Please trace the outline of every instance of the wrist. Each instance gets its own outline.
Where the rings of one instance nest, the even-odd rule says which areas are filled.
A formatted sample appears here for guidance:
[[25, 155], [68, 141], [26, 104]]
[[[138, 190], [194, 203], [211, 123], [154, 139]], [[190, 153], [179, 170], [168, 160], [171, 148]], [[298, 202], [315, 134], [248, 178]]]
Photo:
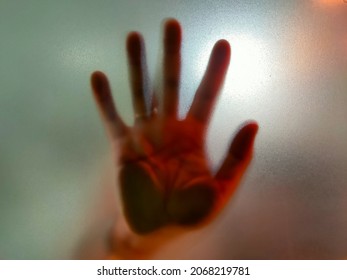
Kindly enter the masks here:
[[111, 234], [111, 259], [151, 259], [155, 258], [156, 253], [162, 248], [169, 244], [174, 240], [182, 236], [187, 230], [177, 226], [170, 226], [164, 227], [160, 229], [149, 234], [143, 235], [136, 234], [134, 231], [132, 231], [123, 217], [116, 224]]

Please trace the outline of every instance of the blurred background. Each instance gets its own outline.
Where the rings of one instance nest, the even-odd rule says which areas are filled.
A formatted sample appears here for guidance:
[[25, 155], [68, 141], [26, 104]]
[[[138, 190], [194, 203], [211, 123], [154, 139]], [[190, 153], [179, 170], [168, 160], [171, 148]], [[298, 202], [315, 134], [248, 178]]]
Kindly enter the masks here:
[[92, 258], [102, 257], [104, 236], [114, 219], [114, 205], [117, 201], [112, 172], [110, 149], [91, 96], [89, 77], [94, 70], [101, 70], [109, 75], [119, 111], [129, 125], [133, 120], [124, 43], [127, 32], [137, 30], [144, 34], [148, 56], [148, 62], [153, 85], [160, 79], [162, 27], [164, 18], [175, 17], [183, 25], [181, 116], [187, 111], [205, 69], [212, 46], [218, 39], [225, 38], [232, 44], [232, 60], [225, 84], [212, 119], [206, 145], [213, 170], [218, 167], [232, 136], [241, 123], [252, 118], [260, 123], [254, 160], [239, 190], [227, 208], [212, 225], [164, 248], [156, 257], [170, 259], [347, 259], [347, 3], [343, 0], [294, 0], [290, 1], [198, 0], [183, 1], [87, 0], [0, 0], [0, 259], [69, 259], [88, 255]]

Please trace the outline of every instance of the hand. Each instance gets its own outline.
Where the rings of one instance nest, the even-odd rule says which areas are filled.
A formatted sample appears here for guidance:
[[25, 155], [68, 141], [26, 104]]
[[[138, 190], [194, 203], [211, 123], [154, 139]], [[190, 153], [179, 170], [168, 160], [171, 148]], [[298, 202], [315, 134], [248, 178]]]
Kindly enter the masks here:
[[250, 122], [242, 127], [233, 140], [222, 164], [215, 175], [211, 172], [205, 150], [206, 131], [215, 102], [225, 77], [230, 59], [231, 51], [229, 43], [225, 40], [218, 41], [213, 48], [206, 72], [196, 93], [192, 104], [185, 118], [178, 119], [180, 72], [181, 25], [175, 20], [168, 20], [165, 25], [164, 38], [164, 50], [163, 91], [162, 98], [156, 94], [152, 94], [148, 84], [143, 37], [138, 33], [129, 33], [126, 43], [130, 72], [135, 121], [132, 127], [127, 126], [118, 114], [113, 101], [107, 77], [101, 72], [92, 73], [91, 82], [94, 96], [110, 138], [120, 152], [117, 162], [120, 166], [119, 180], [124, 213], [129, 225], [133, 231], [139, 234], [147, 234], [169, 225], [190, 226], [199, 226], [211, 221], [224, 207], [234, 192], [252, 157], [253, 144], [258, 128], [256, 123]]

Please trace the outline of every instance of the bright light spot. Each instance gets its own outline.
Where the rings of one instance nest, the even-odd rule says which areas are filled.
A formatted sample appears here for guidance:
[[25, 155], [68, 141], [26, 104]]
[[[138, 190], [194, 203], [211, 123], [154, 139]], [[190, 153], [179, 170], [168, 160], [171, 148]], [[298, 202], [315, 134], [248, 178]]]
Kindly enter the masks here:
[[347, 4], [347, 0], [312, 0], [314, 4], [317, 4], [323, 7], [335, 7], [343, 4]]
[[232, 58], [230, 67], [229, 78], [224, 86], [239, 90], [243, 90], [247, 89], [248, 92], [255, 92], [267, 84], [271, 77], [269, 65], [268, 51], [264, 43], [251, 37], [243, 36], [232, 38], [230, 41], [232, 45]]
[[[231, 60], [223, 91], [227, 94], [232, 93], [234, 99], [237, 95], [243, 99], [248, 97], [250, 98], [258, 93], [258, 91], [268, 85], [271, 78], [270, 65], [270, 56], [268, 47], [264, 42], [249, 35], [238, 35], [226, 38], [230, 42], [232, 50]], [[207, 62], [211, 52], [214, 42], [210, 42], [200, 53], [197, 60], [196, 74], [201, 77], [206, 68]]]

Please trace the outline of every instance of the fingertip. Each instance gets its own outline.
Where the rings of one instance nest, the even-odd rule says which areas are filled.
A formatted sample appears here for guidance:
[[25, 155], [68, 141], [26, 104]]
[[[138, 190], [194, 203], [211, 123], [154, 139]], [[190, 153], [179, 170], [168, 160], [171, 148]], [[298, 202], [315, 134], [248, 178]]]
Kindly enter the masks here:
[[252, 120], [248, 121], [247, 121], [240, 130], [238, 134], [239, 134], [242, 142], [244, 142], [244, 145], [247, 146], [252, 146], [255, 138], [258, 132], [259, 128], [259, 126], [257, 122]]
[[105, 74], [103, 72], [99, 71], [96, 71], [92, 73], [91, 78], [91, 84], [94, 91], [95, 92], [101, 92], [104, 86], [105, 80], [107, 79]]
[[170, 35], [172, 34], [176, 35], [180, 35], [182, 28], [181, 29], [181, 24], [176, 19], [170, 18], [172, 19], [167, 19], [165, 22], [165, 29]]
[[253, 149], [254, 141], [257, 133], [259, 129], [259, 126], [257, 122], [253, 121], [248, 121], [239, 131], [235, 137], [231, 146], [231, 152], [235, 158], [239, 160], [243, 160], [249, 157]]
[[139, 57], [141, 53], [142, 46], [143, 40], [142, 36], [139, 32], [133, 31], [129, 33], [126, 40], [126, 46], [128, 53], [132, 55], [133, 56]]
[[230, 44], [227, 40], [223, 39], [217, 41], [214, 46], [213, 51], [215, 52], [220, 56], [224, 58], [225, 57], [230, 57], [231, 55], [231, 48]]
[[[259, 128], [258, 122], [254, 121], [248, 121], [242, 125], [233, 139], [228, 152], [226, 158], [223, 163], [216, 175], [216, 178], [224, 181], [231, 179], [238, 174], [242, 175], [245, 169], [251, 161], [253, 154], [253, 150], [255, 137]], [[240, 167], [242, 172], [240, 174]]]
[[256, 121], [250, 120], [248, 121], [244, 124], [243, 129], [247, 129], [249, 132], [249, 134], [253, 134], [256, 135], [258, 133], [259, 129], [259, 125]]
[[211, 66], [213, 70], [211, 71], [214, 72], [217, 70], [221, 70], [224, 72], [227, 68], [230, 62], [231, 53], [231, 49], [230, 45], [228, 41], [224, 39], [223, 39], [216, 42], [212, 50], [212, 52], [210, 58]]
[[91, 79], [98, 79], [106, 76], [105, 75], [102, 71], [101, 71], [97, 70], [93, 72], [91, 76]]
[[225, 39], [221, 39], [217, 41], [215, 45], [217, 45], [219, 47], [227, 49], [231, 50], [229, 49], [231, 49], [230, 42], [229, 44], [228, 40]]
[[178, 30], [176, 29], [181, 29], [181, 25], [179, 21], [177, 19], [173, 18], [167, 18], [164, 20], [164, 24], [165, 28], [175, 29]]

